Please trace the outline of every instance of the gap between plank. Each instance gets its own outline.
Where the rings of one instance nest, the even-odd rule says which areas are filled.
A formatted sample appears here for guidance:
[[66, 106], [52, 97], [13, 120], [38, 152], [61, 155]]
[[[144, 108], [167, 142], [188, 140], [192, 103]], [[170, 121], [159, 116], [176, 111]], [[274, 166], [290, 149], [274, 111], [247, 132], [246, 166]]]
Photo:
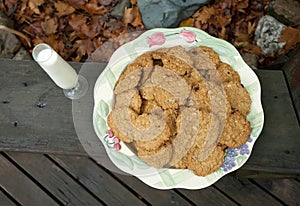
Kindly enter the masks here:
[[7, 154], [4, 152], [0, 152], [4, 157], [18, 169], [27, 177], [43, 191], [51, 198], [57, 203], [60, 205], [64, 205], [58, 198], [49, 191], [41, 184], [32, 176], [20, 165]]
[[273, 198], [283, 205], [287, 206], [286, 205], [288, 204], [285, 203], [279, 198], [270, 192], [262, 186], [256, 182], [256, 181], [252, 179], [248, 179], [251, 183], [255, 185], [262, 190], [268, 194]]
[[151, 203], [150, 203], [134, 190], [130, 187], [127, 185], [117, 177], [109, 170], [97, 163], [94, 159], [89, 157], [89, 159], [93, 162], [99, 167], [109, 174], [110, 175], [116, 180], [123, 186], [136, 196], [137, 198], [147, 205], [151, 206]]
[[[280, 70], [284, 73], [283, 74], [287, 88], [288, 88], [289, 95], [291, 99], [293, 108], [296, 116], [297, 122], [298, 120], [298, 124], [300, 127], [300, 117], [299, 117], [296, 105], [294, 101], [292, 92], [290, 87], [289, 82], [287, 78], [286, 72], [284, 70]], [[300, 111], [299, 112], [300, 114]]]
[[237, 205], [239, 206], [242, 204], [239, 203], [231, 197], [224, 192], [214, 185], [211, 186], [218, 191], [226, 197]]
[[187, 197], [179, 191], [176, 189], [174, 189], [175, 193], [176, 193], [185, 200], [192, 205], [193, 205], [197, 206], [198, 205], [193, 202]]
[[44, 154], [44, 156], [48, 159], [59, 168], [65, 173], [74, 181], [78, 184], [83, 188], [98, 201], [102, 204], [104, 205], [108, 205], [107, 204], [91, 191], [83, 184], [78, 180], [64, 168], [49, 155], [48, 154]]
[[20, 204], [15, 198], [14, 200], [13, 196], [8, 193], [5, 189], [1, 187], [1, 184], [0, 187], [0, 191], [10, 200], [15, 204], [19, 206], [21, 206], [21, 202]]

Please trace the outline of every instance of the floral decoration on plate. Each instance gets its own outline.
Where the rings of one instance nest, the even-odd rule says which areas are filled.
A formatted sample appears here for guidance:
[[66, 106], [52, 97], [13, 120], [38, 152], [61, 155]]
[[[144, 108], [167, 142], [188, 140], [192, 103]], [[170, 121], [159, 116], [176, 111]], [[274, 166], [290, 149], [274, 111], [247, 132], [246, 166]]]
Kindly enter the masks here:
[[[144, 33], [136, 39], [120, 47], [112, 56], [106, 68], [101, 74], [96, 82], [94, 89], [94, 97], [95, 103], [93, 117], [94, 128], [99, 138], [105, 146], [108, 155], [112, 162], [121, 170], [137, 177], [150, 186], [160, 189], [180, 188], [193, 189], [199, 189], [207, 187], [214, 183], [223, 176], [241, 167], [247, 161], [251, 154], [252, 149], [263, 127], [264, 117], [263, 110], [260, 97], [261, 93], [261, 89], [259, 81], [257, 77], [250, 67], [245, 63], [240, 55], [233, 45], [223, 40], [215, 38], [201, 30], [195, 28], [183, 27], [185, 28], [167, 29], [156, 29], [150, 30]], [[127, 65], [140, 55], [146, 52], [155, 50], [160, 48], [176, 46], [179, 45], [188, 48], [200, 46], [208, 46], [218, 53], [222, 61], [231, 65], [233, 69], [239, 73], [241, 81], [249, 93], [252, 100], [251, 110], [247, 117], [251, 125], [251, 133], [247, 142], [239, 148], [228, 148], [225, 152], [225, 157], [223, 165], [218, 170], [213, 173], [203, 177], [194, 175], [192, 171], [185, 169], [179, 169], [165, 168], [157, 169], [149, 166], [137, 157], [124, 143], [119, 141], [109, 129], [107, 126], [107, 116], [111, 110], [113, 105], [113, 92], [114, 86], [118, 78]]]

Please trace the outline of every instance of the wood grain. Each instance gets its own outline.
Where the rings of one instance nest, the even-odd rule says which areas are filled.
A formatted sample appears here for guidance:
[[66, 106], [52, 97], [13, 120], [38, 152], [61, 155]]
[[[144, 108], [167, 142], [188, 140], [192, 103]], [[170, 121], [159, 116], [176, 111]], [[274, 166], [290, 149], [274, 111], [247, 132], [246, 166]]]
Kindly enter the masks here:
[[256, 179], [255, 182], [281, 200], [288, 205], [300, 205], [300, 200], [299, 196], [300, 192], [300, 183], [293, 179]]
[[[47, 194], [33, 182], [19, 170], [9, 162], [6, 158], [0, 155], [0, 184], [3, 189], [8, 193], [13, 195], [14, 199], [18, 202], [23, 205], [38, 205], [36, 206], [43, 205], [58, 205], [54, 200], [50, 198], [48, 194]], [[6, 205], [2, 201], [0, 196], [0, 205]]]
[[67, 171], [76, 179], [80, 182], [87, 188], [96, 195], [107, 204], [114, 205], [146, 205], [141, 201], [136, 196], [123, 186], [111, 176], [93, 162], [93, 161], [86, 157], [82, 157], [55, 155], [50, 156], [62, 167]]
[[235, 178], [231, 175], [227, 175], [222, 178], [214, 184], [218, 189], [222, 190], [225, 194], [229, 196], [241, 205], [247, 205], [251, 206], [256, 205], [281, 205], [281, 203], [279, 202], [271, 196], [266, 193], [261, 189], [250, 182], [249, 180], [245, 179], [239, 180]]
[[136, 177], [133, 176], [123, 175], [115, 173], [114, 175], [121, 181], [125, 184], [132, 188], [132, 189], [144, 198], [153, 205], [170, 205], [168, 206], [175, 205], [181, 205], [186, 206], [191, 204], [179, 195], [173, 190], [159, 190], [151, 187], [147, 185], [140, 180]]
[[199, 190], [194, 190], [178, 189], [178, 191], [188, 198], [189, 199], [190, 199], [197, 205], [237, 205], [237, 204], [225, 195], [212, 186], [210, 186], [210, 187]]
[[11, 200], [2, 192], [0, 190], [0, 203], [6, 206], [16, 206], [16, 204]]
[[[15, 162], [27, 172], [48, 191], [60, 201], [64, 205], [96, 205], [103, 205], [101, 201], [98, 200], [93, 196], [79, 184], [70, 177], [56, 165], [53, 163], [42, 154], [37, 154], [21, 153], [13, 152], [8, 154]], [[35, 193], [30, 193], [33, 195]]]

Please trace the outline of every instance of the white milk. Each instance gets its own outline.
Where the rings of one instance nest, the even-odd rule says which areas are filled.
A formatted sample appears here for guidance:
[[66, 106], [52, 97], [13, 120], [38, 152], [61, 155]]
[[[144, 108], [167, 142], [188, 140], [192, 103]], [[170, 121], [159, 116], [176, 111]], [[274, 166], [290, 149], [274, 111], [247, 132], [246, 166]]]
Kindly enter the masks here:
[[52, 49], [51, 48], [47, 48], [42, 50], [37, 54], [36, 60], [38, 63], [51, 78], [57, 85], [63, 89], [69, 89], [74, 88], [77, 82], [77, 74], [75, 70], [65, 61]]

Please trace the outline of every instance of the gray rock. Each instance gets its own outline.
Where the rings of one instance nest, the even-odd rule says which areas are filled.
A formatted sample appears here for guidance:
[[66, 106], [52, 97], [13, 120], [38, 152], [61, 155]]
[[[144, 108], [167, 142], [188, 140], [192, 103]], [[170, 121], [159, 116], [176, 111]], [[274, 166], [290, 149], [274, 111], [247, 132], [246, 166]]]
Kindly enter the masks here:
[[167, 27], [177, 27], [180, 22], [185, 19], [193, 15], [196, 10], [202, 5], [209, 2], [209, 0], [162, 0], [164, 1], [158, 0], [138, 0], [138, 7], [141, 13], [143, 22], [146, 28], [148, 29], [162, 27], [162, 28]]
[[111, 15], [116, 18], [119, 19], [121, 19], [123, 16], [125, 7], [130, 7], [131, 3], [130, 5], [130, 0], [121, 0], [112, 10]]
[[296, 25], [299, 25], [300, 23], [300, 4], [299, 0], [275, 0], [273, 7], [274, 10], [277, 14], [282, 15], [288, 20]]
[[12, 59], [15, 60], [32, 60], [32, 58], [29, 52], [27, 50], [26, 51], [24, 47], [21, 47]]
[[284, 47], [285, 43], [286, 42], [279, 42], [279, 39], [283, 30], [286, 26], [278, 21], [274, 18], [272, 16], [266, 15], [259, 20], [258, 25], [255, 32], [255, 40], [257, 45], [261, 48], [262, 52], [262, 54], [266, 55], [267, 54], [274, 55], [275, 52]]
[[257, 69], [258, 65], [258, 59], [259, 59], [258, 55], [250, 53], [245, 52], [241, 53], [242, 56], [244, 61], [253, 69]]

